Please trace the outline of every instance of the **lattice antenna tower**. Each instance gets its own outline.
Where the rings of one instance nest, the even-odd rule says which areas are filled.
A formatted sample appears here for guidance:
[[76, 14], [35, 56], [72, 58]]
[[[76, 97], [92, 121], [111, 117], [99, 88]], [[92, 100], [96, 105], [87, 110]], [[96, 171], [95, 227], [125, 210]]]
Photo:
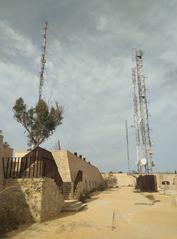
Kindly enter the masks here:
[[42, 90], [44, 82], [44, 73], [46, 61], [46, 52], [47, 38], [47, 34], [48, 24], [46, 21], [45, 23], [43, 37], [43, 42], [42, 49], [41, 60], [40, 58], [41, 68], [39, 82], [39, 100], [41, 100], [42, 96]]
[[138, 88], [136, 72], [136, 67], [133, 67], [132, 70], [132, 76], [133, 90], [133, 94], [134, 112], [134, 123], [136, 139], [136, 162], [139, 174], [141, 172], [141, 168], [139, 162], [140, 164], [141, 156], [141, 143], [140, 138], [141, 140], [140, 131], [140, 126], [139, 128], [140, 120], [140, 114], [139, 105]]
[[147, 97], [147, 93], [145, 81], [145, 78], [143, 70], [143, 53], [141, 50], [137, 50], [135, 56], [135, 65], [132, 70], [133, 89], [134, 107], [134, 118], [136, 134], [136, 145], [137, 161], [138, 171], [141, 172], [142, 168], [141, 161], [143, 157], [146, 159], [145, 169], [146, 173], [151, 173], [152, 171], [152, 146], [150, 133], [149, 120], [148, 104]]

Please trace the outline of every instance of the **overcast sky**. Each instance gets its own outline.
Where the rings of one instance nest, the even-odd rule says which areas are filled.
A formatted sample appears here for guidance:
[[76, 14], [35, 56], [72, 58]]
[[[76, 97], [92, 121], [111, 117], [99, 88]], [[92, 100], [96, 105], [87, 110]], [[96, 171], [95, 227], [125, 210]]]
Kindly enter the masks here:
[[127, 170], [125, 131], [125, 120], [128, 120], [129, 128], [130, 146], [131, 168], [135, 170], [135, 133], [133, 127], [133, 120], [132, 84], [131, 77], [132, 59], [135, 48], [141, 48], [144, 52], [144, 71], [147, 78], [148, 97], [150, 102], [149, 109], [151, 117], [150, 122], [152, 130], [152, 136], [154, 156], [157, 171], [177, 170], [177, 25], [177, 0], [171, 0], [64, 0], [0, 0], [0, 128], [3, 132], [6, 141], [16, 150], [26, 150], [27, 142], [23, 127], [13, 119], [12, 107], [19, 96], [23, 97], [28, 106], [33, 106], [37, 102], [39, 79], [41, 46], [42, 42], [42, 30], [45, 20], [49, 23], [47, 53], [47, 66], [43, 91], [43, 98], [52, 104], [56, 99], [64, 108], [64, 119], [62, 124], [51, 138], [41, 146], [52, 149], [56, 141], [60, 139], [62, 148], [82, 154], [102, 171], [112, 171]]

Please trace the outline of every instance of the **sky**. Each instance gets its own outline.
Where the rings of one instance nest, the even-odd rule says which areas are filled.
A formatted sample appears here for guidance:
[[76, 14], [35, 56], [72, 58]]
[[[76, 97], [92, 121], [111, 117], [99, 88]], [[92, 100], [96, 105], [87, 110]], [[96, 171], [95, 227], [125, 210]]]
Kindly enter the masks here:
[[17, 98], [23, 97], [28, 107], [34, 106], [38, 99], [40, 60], [44, 22], [48, 21], [47, 59], [43, 92], [43, 98], [52, 105], [57, 100], [64, 109], [64, 117], [62, 125], [58, 127], [55, 133], [41, 146], [51, 150], [59, 138], [62, 148], [81, 154], [89, 161], [95, 165], [102, 171], [127, 171], [127, 164], [125, 130], [125, 120], [128, 120], [130, 152], [130, 160], [131, 170], [136, 169], [135, 138], [135, 131], [133, 127], [133, 108], [131, 71], [133, 62], [135, 49], [142, 49], [144, 53], [144, 71], [148, 93], [151, 133], [153, 145], [153, 159], [156, 166], [154, 171], [172, 171], [177, 170], [177, 55], [177, 33], [176, 29], [177, 19], [177, 0], [171, 0], [93, 0], [0, 0], [0, 128], [3, 132], [5, 139], [16, 151], [27, 149], [27, 139], [24, 128], [16, 122], [13, 116], [12, 108]]

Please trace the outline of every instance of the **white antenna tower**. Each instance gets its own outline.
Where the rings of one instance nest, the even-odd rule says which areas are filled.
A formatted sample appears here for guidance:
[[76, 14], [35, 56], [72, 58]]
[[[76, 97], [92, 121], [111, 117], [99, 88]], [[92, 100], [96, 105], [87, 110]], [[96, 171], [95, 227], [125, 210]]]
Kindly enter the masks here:
[[44, 81], [44, 74], [46, 59], [46, 50], [47, 38], [47, 34], [48, 24], [49, 23], [45, 22], [44, 30], [43, 39], [44, 37], [43, 41], [42, 52], [41, 57], [41, 61], [40, 59], [41, 65], [40, 77], [39, 81], [40, 79], [39, 86], [39, 100], [41, 100], [42, 96], [42, 89]]
[[[147, 92], [145, 82], [145, 77], [143, 71], [143, 53], [141, 50], [137, 50], [135, 56], [135, 65], [132, 70], [133, 91], [134, 111], [134, 121], [136, 133], [136, 146], [137, 162], [138, 172], [141, 173], [142, 171], [142, 166], [145, 166], [145, 169], [146, 173], [151, 173], [153, 164], [152, 163], [152, 145], [150, 136], [149, 117], [148, 107], [147, 96]], [[146, 159], [146, 164], [145, 162]]]

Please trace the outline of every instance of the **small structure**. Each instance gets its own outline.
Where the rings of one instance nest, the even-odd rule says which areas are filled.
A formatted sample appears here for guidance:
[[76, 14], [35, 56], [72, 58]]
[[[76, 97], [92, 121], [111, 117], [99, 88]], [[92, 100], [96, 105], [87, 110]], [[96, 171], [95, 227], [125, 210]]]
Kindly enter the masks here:
[[77, 152], [73, 154], [67, 150], [56, 150], [52, 152], [52, 153], [63, 181], [63, 190], [64, 198], [67, 199], [78, 199], [82, 193], [86, 193], [91, 191], [97, 189], [104, 184], [104, 181], [102, 176], [98, 169], [84, 158], [83, 159], [82, 155], [77, 156]]
[[166, 188], [167, 184], [169, 186], [167, 187], [171, 190], [176, 190], [177, 188], [177, 175], [173, 173], [155, 173], [157, 181], [157, 185], [159, 190]]
[[3, 165], [3, 173], [4, 177], [3, 182], [3, 189], [0, 195], [0, 223], [2, 227], [6, 229], [10, 227], [11, 223], [10, 219], [14, 217], [15, 223], [20, 224], [30, 222], [39, 222], [47, 220], [57, 216], [60, 212], [64, 204], [64, 199], [62, 193], [63, 182], [61, 177], [58, 171], [58, 168], [52, 155], [50, 152], [40, 147], [38, 147], [33, 150], [29, 152], [24, 153], [21, 157], [3, 157], [1, 161]]
[[138, 189], [143, 192], [157, 192], [157, 183], [156, 176], [154, 175], [139, 175], [138, 179], [137, 177], [136, 180], [136, 189]]
[[63, 185], [62, 179], [58, 171], [58, 169], [54, 159], [51, 153], [51, 152], [48, 151], [40, 147], [38, 147], [33, 150], [25, 154], [20, 158], [21, 157], [7, 158], [2, 158], [4, 174], [4, 178], [8, 179], [9, 178], [42, 178], [46, 177], [54, 179], [57, 185], [62, 189], [62, 183]]
[[4, 140], [4, 136], [2, 135], [2, 131], [0, 131], [0, 155], [1, 159], [3, 157], [12, 157], [13, 155], [13, 150], [6, 141], [5, 143]]
[[4, 180], [3, 168], [2, 159], [1, 161], [2, 157], [12, 157], [13, 155], [13, 149], [9, 146], [7, 142], [4, 142], [4, 136], [2, 135], [2, 131], [0, 131], [0, 191], [2, 190], [3, 186], [3, 178]]

